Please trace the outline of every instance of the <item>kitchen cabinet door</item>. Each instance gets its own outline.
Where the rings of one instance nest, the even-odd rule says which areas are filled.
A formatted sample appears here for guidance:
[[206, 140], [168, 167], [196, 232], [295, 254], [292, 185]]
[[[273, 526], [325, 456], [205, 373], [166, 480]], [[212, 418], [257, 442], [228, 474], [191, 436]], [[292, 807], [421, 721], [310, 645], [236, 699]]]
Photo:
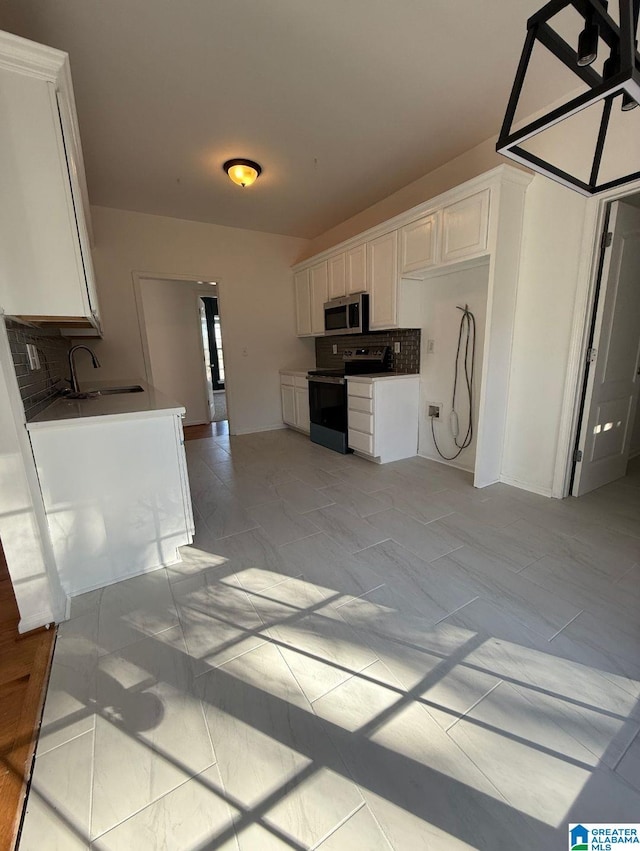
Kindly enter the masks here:
[[311, 333], [316, 336], [324, 334], [324, 305], [328, 300], [328, 265], [326, 260], [314, 266], [309, 269], [310, 282], [311, 304]]
[[310, 421], [309, 400], [308, 387], [303, 388], [295, 387], [295, 423], [298, 428], [308, 434], [310, 430]]
[[296, 396], [294, 386], [281, 383], [282, 415], [284, 423], [296, 427]]
[[[56, 73], [64, 79], [65, 55], [37, 45], [29, 46], [30, 62], [36, 63], [42, 50], [42, 68], [39, 72], [18, 60], [25, 49], [22, 42], [14, 44], [11, 37], [3, 33], [0, 43], [0, 95], [4, 118], [0, 125], [0, 184], [3, 188], [0, 203], [0, 253], [4, 259], [0, 281], [0, 306], [7, 315], [51, 322], [67, 319], [75, 326], [99, 328], [98, 309], [80, 176], [83, 172], [74, 116], [74, 108], [62, 83], [58, 87]], [[8, 67], [16, 54], [16, 67]]]
[[398, 272], [397, 253], [398, 236], [397, 231], [393, 231], [367, 243], [367, 258], [370, 292], [370, 326], [372, 330], [397, 327]]
[[434, 266], [437, 262], [438, 214], [432, 214], [403, 227], [401, 231], [401, 273], [405, 275]]
[[447, 263], [482, 255], [486, 251], [487, 245], [490, 189], [486, 189], [453, 204], [444, 207], [442, 214], [442, 226], [443, 230], [442, 245], [442, 262]]
[[329, 259], [328, 263], [329, 299], [344, 297], [346, 294], [346, 262], [345, 253], [343, 252], [335, 257]]
[[295, 300], [296, 306], [296, 324], [297, 336], [307, 336], [311, 335], [311, 304], [309, 274], [309, 270], [305, 269], [296, 273], [294, 277]]
[[361, 292], [368, 292], [366, 260], [367, 255], [366, 242], [351, 249], [346, 252], [346, 278], [347, 294], [349, 295]]

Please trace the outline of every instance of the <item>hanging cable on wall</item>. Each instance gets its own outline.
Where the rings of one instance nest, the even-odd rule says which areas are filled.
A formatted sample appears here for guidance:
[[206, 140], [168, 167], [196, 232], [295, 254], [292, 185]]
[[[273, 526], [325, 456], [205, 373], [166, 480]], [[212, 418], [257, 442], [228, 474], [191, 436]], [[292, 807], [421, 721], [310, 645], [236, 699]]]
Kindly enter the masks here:
[[[465, 303], [464, 309], [457, 305], [457, 309], [462, 311], [455, 362], [452, 401], [450, 417], [450, 426], [454, 441], [458, 451], [452, 456], [445, 456], [437, 444], [434, 425], [434, 417], [431, 416], [431, 430], [435, 447], [439, 455], [445, 460], [454, 460], [459, 457], [463, 450], [469, 447], [473, 439], [473, 386], [475, 365], [476, 325], [474, 315]], [[460, 357], [463, 344], [463, 337], [465, 337], [463, 366], [464, 370], [464, 377], [468, 398], [469, 410], [468, 425], [464, 439], [460, 443], [458, 440], [460, 432], [458, 414], [456, 410], [456, 400], [460, 367]]]

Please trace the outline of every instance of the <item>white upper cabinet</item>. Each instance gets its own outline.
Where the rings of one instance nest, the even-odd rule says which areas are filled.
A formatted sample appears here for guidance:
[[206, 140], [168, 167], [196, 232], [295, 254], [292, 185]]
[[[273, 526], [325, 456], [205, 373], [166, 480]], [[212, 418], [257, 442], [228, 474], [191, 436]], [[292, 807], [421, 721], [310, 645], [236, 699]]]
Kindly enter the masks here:
[[444, 207], [443, 212], [442, 262], [446, 263], [474, 257], [486, 253], [488, 231], [490, 190], [486, 189], [457, 202]]
[[294, 277], [295, 298], [296, 306], [296, 324], [298, 336], [307, 336], [311, 335], [311, 306], [310, 287], [309, 283], [310, 275], [309, 269], [305, 269], [296, 273]]
[[438, 233], [439, 215], [434, 213], [409, 224], [400, 230], [401, 273], [405, 275], [434, 266], [438, 261]]
[[346, 296], [346, 260], [345, 253], [343, 252], [328, 260], [329, 299], [332, 299]]
[[398, 269], [397, 249], [398, 239], [398, 231], [393, 231], [367, 243], [368, 278], [370, 295], [370, 326], [372, 330], [394, 327], [397, 325]]
[[367, 279], [366, 256], [366, 242], [346, 251], [346, 274], [347, 294], [349, 295], [361, 292], [368, 292]]
[[328, 300], [328, 263], [325, 261], [314, 266], [310, 270], [311, 316], [311, 331], [313, 335], [320, 335], [324, 334], [324, 305]]
[[86, 215], [86, 190], [67, 54], [0, 32], [0, 151], [0, 186], [0, 306], [6, 314], [60, 326], [99, 328], [98, 307]]

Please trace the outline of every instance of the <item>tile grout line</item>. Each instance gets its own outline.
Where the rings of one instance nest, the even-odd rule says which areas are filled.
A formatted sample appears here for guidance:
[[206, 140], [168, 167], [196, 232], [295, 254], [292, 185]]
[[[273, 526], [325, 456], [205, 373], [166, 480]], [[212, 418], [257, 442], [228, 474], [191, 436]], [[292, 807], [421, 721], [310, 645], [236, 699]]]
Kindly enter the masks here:
[[628, 743], [627, 745], [616, 761], [611, 770], [620, 776], [623, 780], [626, 779], [617, 773], [617, 769], [620, 764], [629, 751], [636, 741], [640, 741], [640, 726], [635, 734]]
[[503, 680], [500, 680], [490, 688], [487, 692], [482, 695], [466, 710], [453, 721], [449, 726], [445, 728], [445, 732], [448, 734], [451, 729], [461, 720], [470, 714], [483, 700], [503, 683]]
[[473, 598], [445, 615], [434, 623], [433, 626], [436, 626], [463, 609], [468, 606], [472, 603], [482, 598], [478, 595]]
[[562, 627], [547, 640], [549, 642], [553, 641], [554, 639], [576, 620], [579, 616], [585, 612], [585, 610], [581, 610], [573, 617]]
[[316, 702], [324, 698], [353, 679], [367, 670], [372, 666], [380, 662], [380, 658], [375, 658], [374, 660], [368, 663], [360, 669], [352, 671], [350, 675], [343, 680], [332, 687], [322, 694], [309, 701], [312, 706]]
[[338, 605], [332, 607], [337, 610], [348, 604], [352, 603], [353, 601], [361, 599], [366, 596], [384, 587], [386, 587], [386, 583], [382, 583], [360, 594], [355, 596], [351, 596], [350, 599], [346, 600]]
[[339, 821], [337, 825], [328, 832], [319, 840], [310, 847], [309, 851], [316, 851], [316, 849], [321, 848], [322, 844], [333, 835], [345, 824], [362, 809], [367, 806], [363, 797], [362, 802], [342, 819]]

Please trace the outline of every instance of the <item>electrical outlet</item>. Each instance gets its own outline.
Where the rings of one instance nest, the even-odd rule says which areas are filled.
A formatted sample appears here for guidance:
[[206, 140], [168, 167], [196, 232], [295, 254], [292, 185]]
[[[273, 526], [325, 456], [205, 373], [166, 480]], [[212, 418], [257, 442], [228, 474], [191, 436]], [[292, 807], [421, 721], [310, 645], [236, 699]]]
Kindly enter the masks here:
[[443, 403], [437, 403], [427, 402], [427, 414], [429, 418], [438, 419], [442, 419], [442, 413]]
[[399, 341], [395, 341], [397, 342], [394, 342], [394, 353], [396, 354], [400, 354], [401, 350], [401, 344]]
[[29, 367], [31, 371], [39, 370], [41, 367], [38, 349], [34, 344], [27, 344], [26, 347]]
[[335, 356], [338, 352], [338, 348], [337, 344], [333, 344], [332, 347], [332, 352]]
[[435, 352], [435, 340], [430, 338], [427, 342], [427, 353], [431, 354]]

